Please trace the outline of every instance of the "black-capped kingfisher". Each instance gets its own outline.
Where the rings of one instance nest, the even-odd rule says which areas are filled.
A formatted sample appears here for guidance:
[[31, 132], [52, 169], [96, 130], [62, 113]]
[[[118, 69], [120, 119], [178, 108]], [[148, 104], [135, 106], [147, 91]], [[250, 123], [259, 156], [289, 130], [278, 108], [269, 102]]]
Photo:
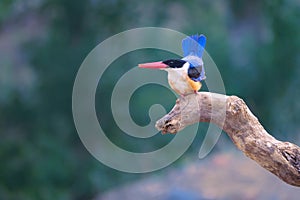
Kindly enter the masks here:
[[184, 55], [183, 59], [171, 59], [163, 61], [157, 62], [139, 64], [139, 68], [152, 68], [164, 70], [168, 72], [168, 80], [169, 84], [174, 91], [179, 95], [184, 96], [188, 94], [195, 93], [200, 89], [202, 85], [200, 81], [204, 80], [206, 78], [203, 63], [202, 57], [206, 42], [206, 37], [203, 35], [192, 35], [182, 40], [182, 47]]

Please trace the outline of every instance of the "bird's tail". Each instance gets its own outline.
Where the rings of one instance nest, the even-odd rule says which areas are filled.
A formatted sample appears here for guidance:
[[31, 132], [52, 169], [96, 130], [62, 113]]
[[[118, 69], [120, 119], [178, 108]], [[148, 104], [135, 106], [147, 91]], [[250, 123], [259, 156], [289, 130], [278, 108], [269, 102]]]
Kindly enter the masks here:
[[198, 35], [193, 35], [188, 37], [184, 39], [183, 38], [182, 45], [184, 56], [184, 57], [189, 55], [193, 55], [197, 56], [201, 58], [205, 47], [206, 41], [206, 37], [202, 34], [200, 35], [196, 34]]

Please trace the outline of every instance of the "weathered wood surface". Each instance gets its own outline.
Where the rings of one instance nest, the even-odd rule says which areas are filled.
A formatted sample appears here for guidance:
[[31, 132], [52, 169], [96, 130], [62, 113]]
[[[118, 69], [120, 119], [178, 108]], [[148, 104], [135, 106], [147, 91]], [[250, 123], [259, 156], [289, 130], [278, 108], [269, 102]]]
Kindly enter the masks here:
[[244, 152], [244, 154], [255, 161], [260, 165], [277, 176], [288, 184], [300, 187], [300, 149], [297, 145], [287, 142], [278, 141], [268, 133], [249, 109], [243, 100], [235, 96], [229, 96], [206, 92], [198, 92], [200, 93], [188, 95], [177, 100], [173, 109], [156, 123], [156, 128], [164, 133], [176, 133], [189, 125], [200, 122], [210, 122], [216, 124], [227, 133], [237, 148]]

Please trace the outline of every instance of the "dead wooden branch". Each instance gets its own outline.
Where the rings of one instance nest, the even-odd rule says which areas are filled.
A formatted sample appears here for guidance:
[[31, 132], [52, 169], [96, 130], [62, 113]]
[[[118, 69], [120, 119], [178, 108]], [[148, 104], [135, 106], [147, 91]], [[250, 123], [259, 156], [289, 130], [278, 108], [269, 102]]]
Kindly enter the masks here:
[[238, 149], [244, 152], [244, 154], [255, 161], [260, 165], [277, 176], [288, 184], [296, 186], [300, 186], [300, 149], [297, 145], [287, 142], [278, 141], [268, 133], [259, 122], [257, 118], [253, 115], [243, 100], [235, 96], [229, 96], [206, 92], [200, 92], [197, 94], [191, 94], [177, 100], [173, 109], [156, 123], [156, 128], [164, 133], [175, 133], [192, 124], [200, 122], [209, 122], [214, 123], [224, 130], [229, 136]]

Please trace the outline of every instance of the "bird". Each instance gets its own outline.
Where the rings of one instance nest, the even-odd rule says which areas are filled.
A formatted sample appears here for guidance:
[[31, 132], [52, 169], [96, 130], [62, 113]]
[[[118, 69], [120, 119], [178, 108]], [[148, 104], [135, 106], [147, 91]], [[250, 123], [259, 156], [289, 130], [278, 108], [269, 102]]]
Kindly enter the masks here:
[[138, 67], [143, 68], [147, 68], [164, 70], [168, 72], [168, 82], [170, 86], [175, 92], [181, 96], [185, 96], [189, 94], [196, 93], [199, 91], [202, 85], [201, 82], [206, 79], [204, 66], [202, 58], [206, 42], [206, 38], [203, 34], [199, 35], [197, 34], [195, 35], [188, 36], [182, 40], [182, 48], [184, 57], [180, 59], [170, 59], [162, 61], [157, 62], [143, 63], [138, 65]]

